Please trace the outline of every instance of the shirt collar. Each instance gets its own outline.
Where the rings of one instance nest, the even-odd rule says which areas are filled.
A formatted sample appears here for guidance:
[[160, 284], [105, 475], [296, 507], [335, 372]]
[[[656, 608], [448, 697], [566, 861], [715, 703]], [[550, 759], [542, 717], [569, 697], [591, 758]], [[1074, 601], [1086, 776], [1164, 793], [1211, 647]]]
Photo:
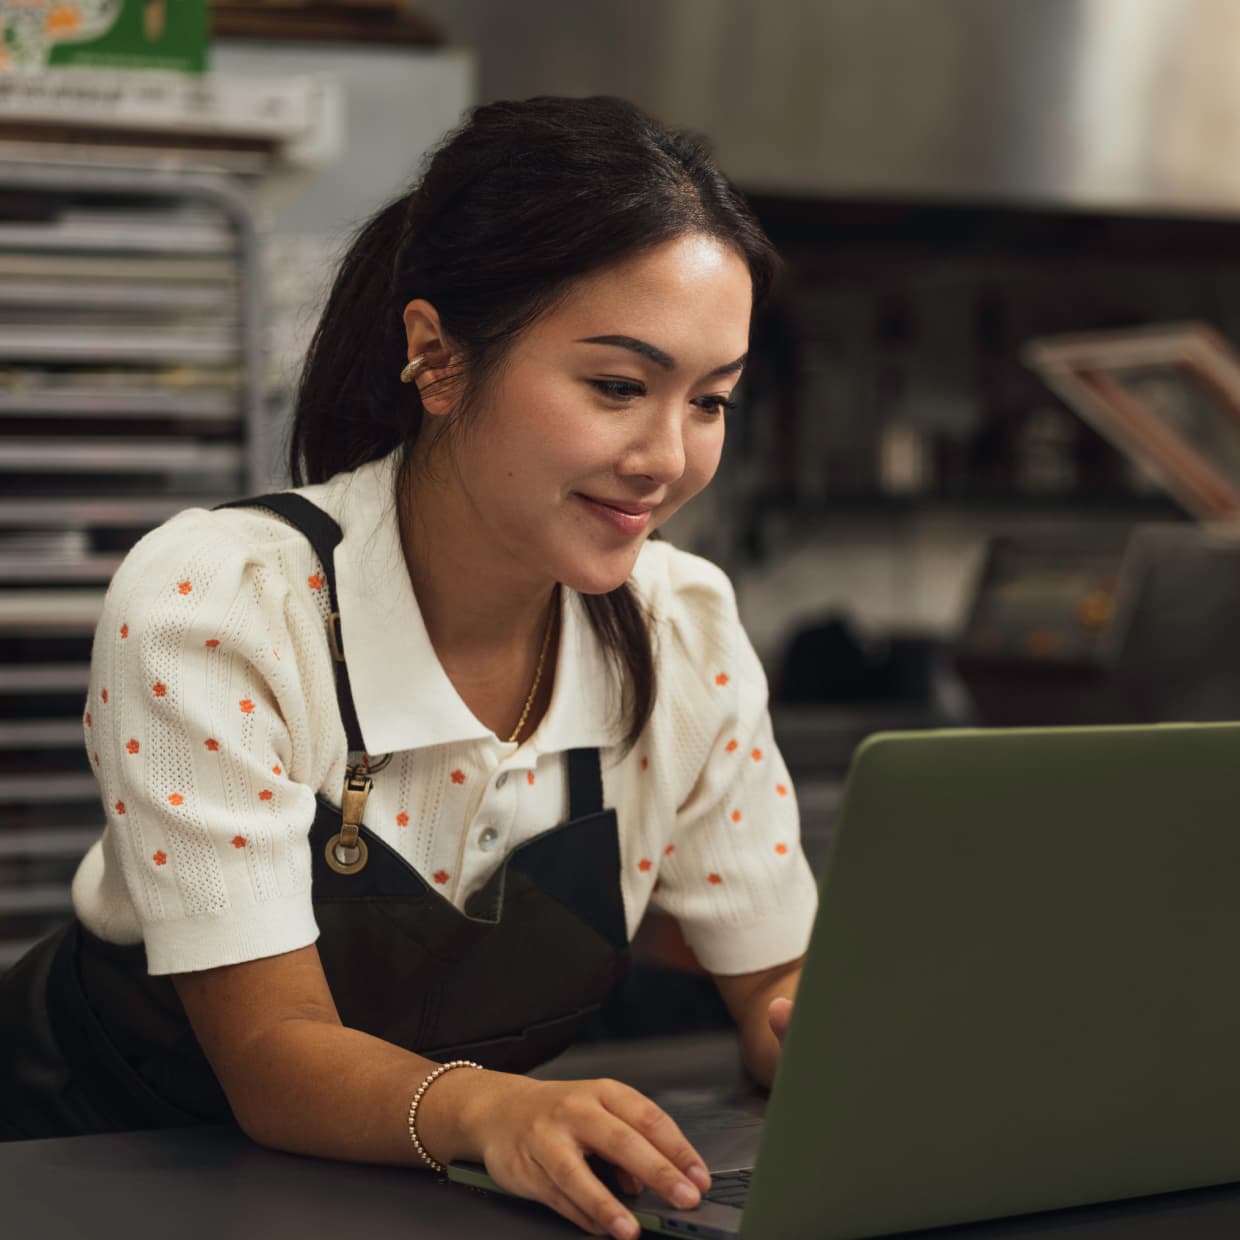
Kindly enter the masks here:
[[[321, 488], [307, 488], [308, 495], [334, 515], [344, 532], [334, 555], [341, 634], [358, 721], [367, 752], [376, 755], [441, 744], [486, 740], [515, 752], [475, 716], [456, 691], [432, 647], [409, 577], [400, 540], [394, 487], [401, 454], [400, 450], [334, 478]], [[565, 588], [552, 697], [547, 712], [531, 740], [536, 751], [549, 753], [577, 747], [601, 747], [618, 741], [623, 733], [614, 674], [577, 593]]]

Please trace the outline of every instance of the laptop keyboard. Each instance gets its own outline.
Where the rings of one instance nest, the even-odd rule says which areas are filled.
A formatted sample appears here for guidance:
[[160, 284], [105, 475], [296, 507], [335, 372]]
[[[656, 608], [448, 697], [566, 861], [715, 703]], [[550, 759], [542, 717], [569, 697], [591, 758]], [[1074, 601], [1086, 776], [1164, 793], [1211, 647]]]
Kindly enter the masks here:
[[712, 1186], [703, 1196], [703, 1200], [742, 1209], [748, 1193], [752, 1170], [746, 1168], [712, 1174]]

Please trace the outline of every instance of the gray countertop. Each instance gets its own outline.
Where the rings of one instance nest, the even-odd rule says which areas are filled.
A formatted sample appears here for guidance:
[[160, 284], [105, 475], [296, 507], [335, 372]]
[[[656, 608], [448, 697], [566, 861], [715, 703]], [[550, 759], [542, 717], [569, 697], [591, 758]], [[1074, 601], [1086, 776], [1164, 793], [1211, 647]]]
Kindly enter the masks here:
[[[500, 1236], [512, 1240], [581, 1235], [577, 1228], [541, 1206], [477, 1193], [407, 1169], [328, 1162], [261, 1149], [230, 1128], [201, 1128], [0, 1144], [0, 1233], [15, 1240], [60, 1240], [120, 1236], [129, 1240], [173, 1236], [180, 1240], [313, 1240], [362, 1235], [368, 1240], [430, 1240]], [[1240, 1185], [920, 1233], [938, 1238], [1051, 1237], [1074, 1240], [1205, 1240], [1240, 1235]], [[605, 1075], [625, 1080], [661, 1100], [693, 1094], [760, 1108], [760, 1097], [741, 1075], [733, 1034], [579, 1046], [537, 1072], [539, 1076], [556, 1079]]]

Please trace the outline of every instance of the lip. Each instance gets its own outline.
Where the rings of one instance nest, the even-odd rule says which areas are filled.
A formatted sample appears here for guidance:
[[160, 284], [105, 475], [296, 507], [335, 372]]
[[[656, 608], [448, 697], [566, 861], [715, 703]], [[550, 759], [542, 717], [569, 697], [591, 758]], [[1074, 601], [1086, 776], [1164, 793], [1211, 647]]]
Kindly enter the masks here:
[[575, 493], [585, 506], [597, 516], [608, 522], [612, 527], [623, 533], [631, 535], [641, 533], [648, 525], [655, 505], [625, 501], [615, 501], [592, 497], [581, 493]]

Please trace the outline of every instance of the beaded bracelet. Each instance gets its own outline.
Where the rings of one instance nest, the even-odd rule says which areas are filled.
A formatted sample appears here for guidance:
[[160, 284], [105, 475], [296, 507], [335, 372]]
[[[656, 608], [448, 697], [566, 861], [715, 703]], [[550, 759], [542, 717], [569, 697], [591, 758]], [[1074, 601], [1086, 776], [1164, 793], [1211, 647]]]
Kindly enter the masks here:
[[419, 1105], [429, 1086], [442, 1075], [454, 1068], [467, 1067], [482, 1070], [482, 1065], [469, 1060], [454, 1060], [442, 1064], [428, 1075], [421, 1083], [412, 1098], [408, 1113], [408, 1127], [411, 1140], [419, 1155], [436, 1173], [444, 1172], [444, 1165], [431, 1157], [421, 1143], [416, 1130], [416, 1116]]

